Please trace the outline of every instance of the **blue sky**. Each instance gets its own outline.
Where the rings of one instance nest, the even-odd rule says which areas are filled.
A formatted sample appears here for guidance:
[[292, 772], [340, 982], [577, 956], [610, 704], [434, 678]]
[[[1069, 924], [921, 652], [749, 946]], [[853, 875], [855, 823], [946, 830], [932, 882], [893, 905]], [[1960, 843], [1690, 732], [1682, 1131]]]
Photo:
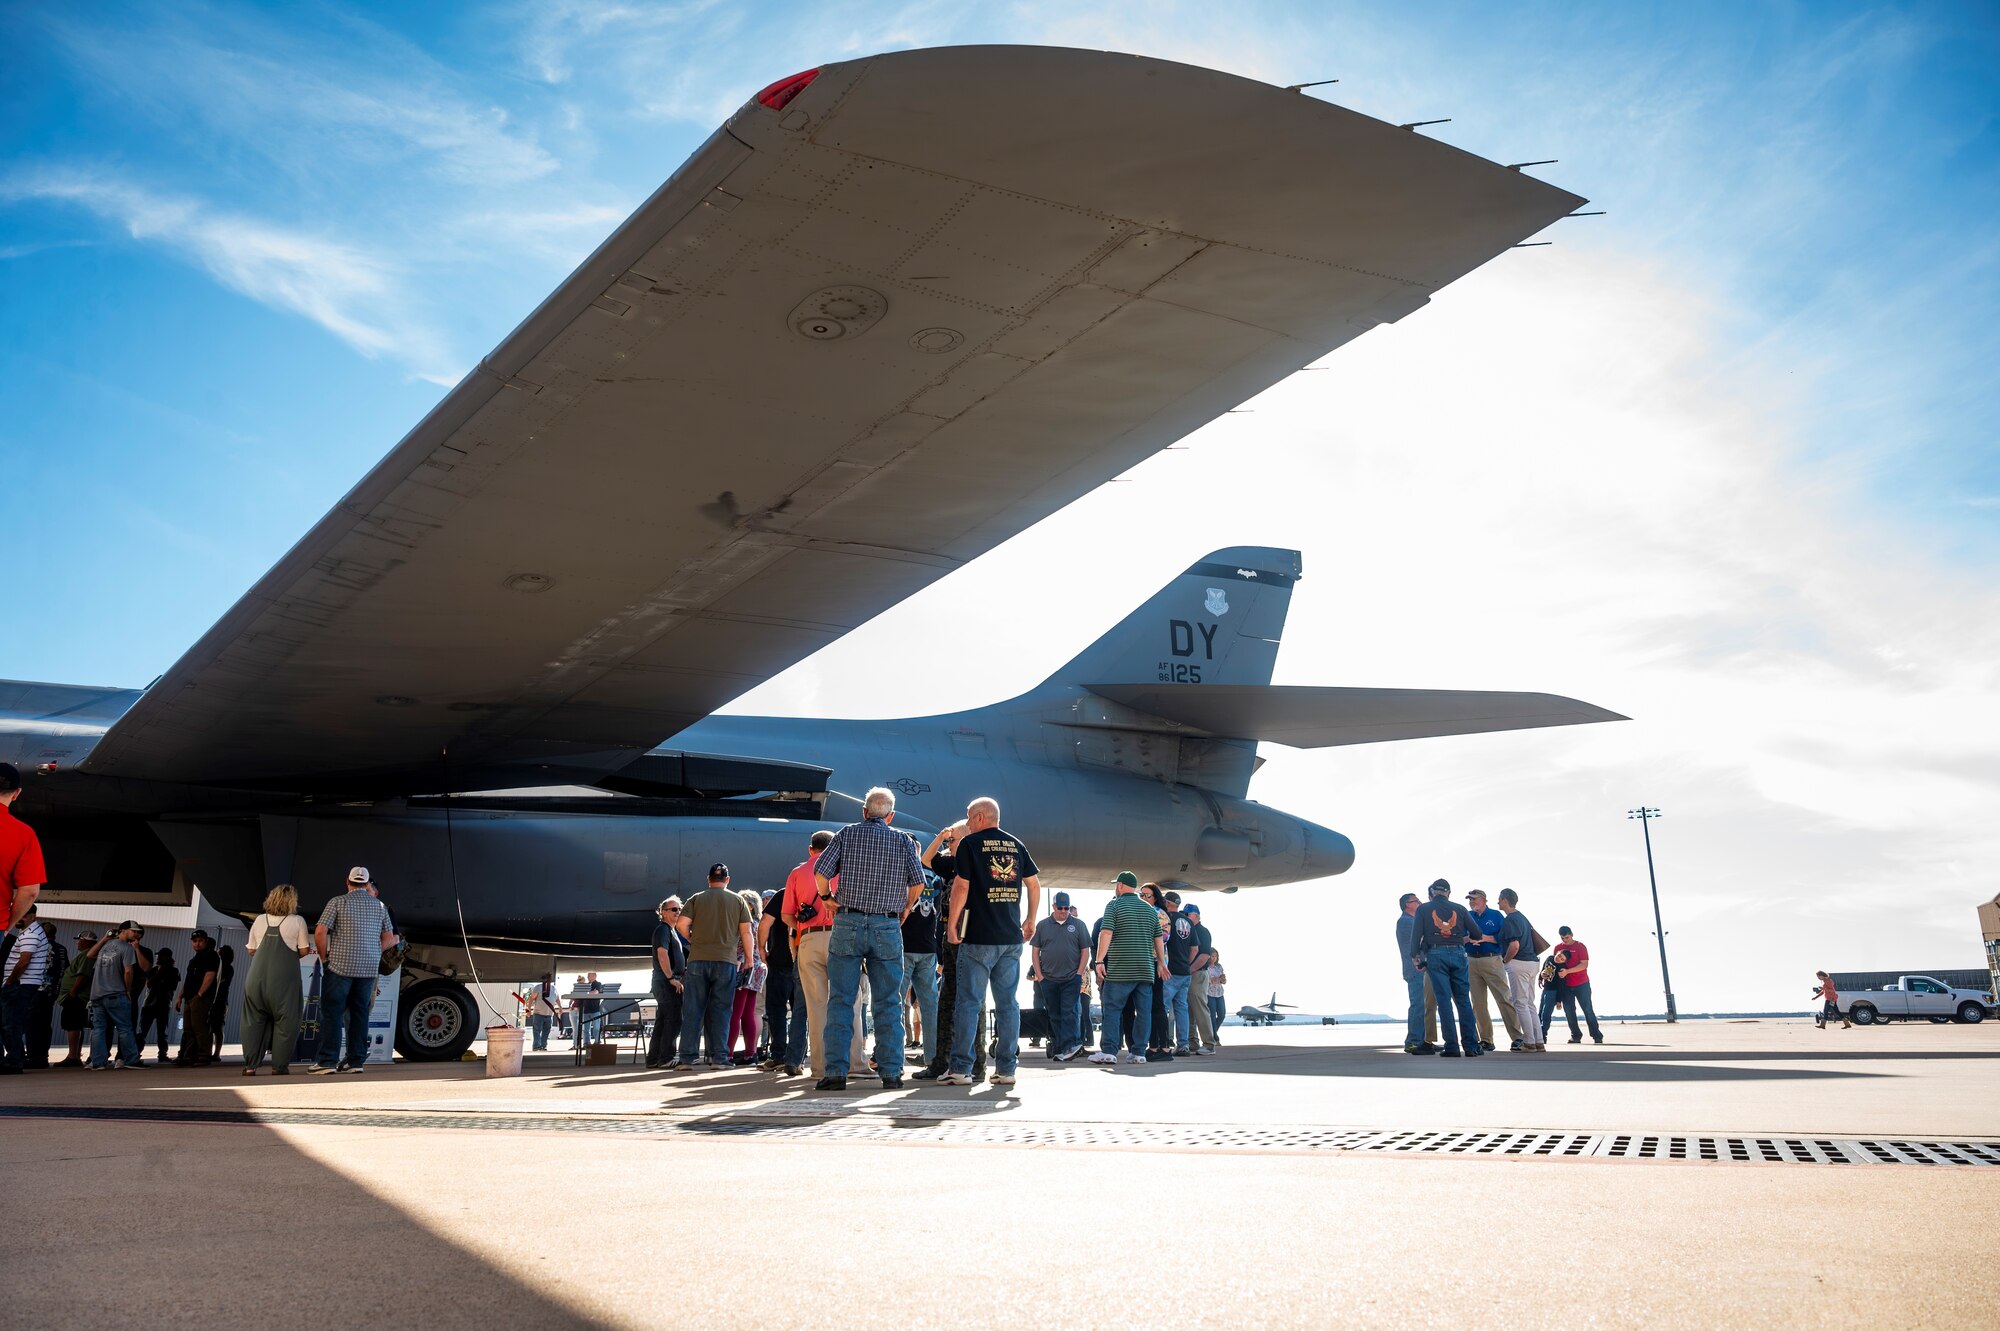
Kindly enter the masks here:
[[[1320, 592], [1301, 596], [1282, 669], [1295, 681], [1553, 688], [1641, 718], [1593, 737], [1274, 758], [1259, 795], [1346, 829], [1398, 866], [1420, 874], [1426, 819], [1484, 829], [1476, 808], [1512, 814], [1455, 852], [1494, 870], [1585, 882], [1630, 829], [1578, 831], [1583, 809], [1650, 802], [1703, 810], [1711, 901], [1691, 908], [1723, 930], [1734, 893], [1779, 872], [1834, 885], [1822, 956], [1886, 893], [1921, 904], [1905, 946], [1971, 958], [1953, 914], [1993, 890], [1994, 838], [1969, 828], [2000, 792], [1989, 736], [2000, 550], [2000, 336], [1991, 317], [2000, 291], [2000, 23], [1990, 5], [1548, 5], [739, 5], [552, 2], [509, 6], [0, 6], [9, 65], [0, 92], [0, 513], [15, 549], [1, 676], [136, 685], [154, 677], [745, 97], [773, 79], [824, 61], [908, 45], [1003, 41], [1109, 47], [1214, 65], [1277, 83], [1340, 77], [1317, 94], [1392, 121], [1453, 118], [1425, 132], [1500, 161], [1560, 158], [1541, 172], [1609, 213], [1557, 225], [1554, 247], [1506, 256], [1385, 339], [1373, 335], [1230, 424], [1275, 467], [1317, 468], [1343, 524], [1197, 449], [1161, 460], [940, 589], [1011, 592], [1052, 574], [1052, 550], [1097, 559], [1086, 522], [1116, 508], [1226, 503], [1215, 524], [1164, 537], [1129, 572], [1133, 602], [1200, 551], [1253, 537], [1298, 540]], [[1052, 613], [1045, 661], [920, 684], [922, 706], [954, 707], [1011, 692], [1124, 612]], [[751, 699], [772, 709], [826, 709], [871, 643], [867, 629]], [[1443, 548], [1374, 563], [1401, 530], [1448, 521]], [[1280, 421], [1326, 419], [1329, 394], [1342, 424], [1308, 456]], [[1523, 762], [1533, 764], [1553, 802], [1520, 793]]]

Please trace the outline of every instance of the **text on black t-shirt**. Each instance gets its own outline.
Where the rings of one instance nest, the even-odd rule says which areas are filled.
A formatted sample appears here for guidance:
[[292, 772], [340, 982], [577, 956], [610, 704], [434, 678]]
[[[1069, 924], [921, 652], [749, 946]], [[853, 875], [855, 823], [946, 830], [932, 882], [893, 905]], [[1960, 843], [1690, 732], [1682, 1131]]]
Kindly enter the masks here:
[[1021, 905], [1025, 880], [1039, 872], [1025, 846], [997, 826], [966, 835], [958, 841], [955, 858], [957, 876], [969, 881], [965, 922], [961, 927], [961, 941], [978, 945], [1018, 944], [1022, 942]]

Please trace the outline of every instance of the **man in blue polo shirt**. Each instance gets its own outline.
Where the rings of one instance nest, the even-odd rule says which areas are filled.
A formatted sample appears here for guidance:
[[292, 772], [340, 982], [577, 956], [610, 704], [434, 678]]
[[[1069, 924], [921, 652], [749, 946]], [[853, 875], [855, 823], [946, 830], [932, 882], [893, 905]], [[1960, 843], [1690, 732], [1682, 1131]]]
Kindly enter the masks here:
[[1498, 935], [1505, 919], [1502, 912], [1490, 906], [1485, 891], [1473, 888], [1468, 894], [1467, 908], [1481, 936], [1467, 947], [1471, 1001], [1474, 1009], [1480, 1046], [1484, 1052], [1493, 1052], [1495, 1047], [1487, 1000], [1489, 995], [1499, 1006], [1513, 1049], [1520, 1049], [1522, 1042], [1521, 1029], [1511, 1001], [1510, 989]]

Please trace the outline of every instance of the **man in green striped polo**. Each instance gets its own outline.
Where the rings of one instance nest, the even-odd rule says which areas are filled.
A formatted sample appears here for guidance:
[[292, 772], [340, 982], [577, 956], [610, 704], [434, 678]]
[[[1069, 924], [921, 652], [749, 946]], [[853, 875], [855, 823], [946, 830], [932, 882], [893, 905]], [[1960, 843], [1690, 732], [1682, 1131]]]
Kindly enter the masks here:
[[[1138, 878], [1127, 870], [1117, 876], [1116, 894], [1103, 916], [1097, 941], [1097, 974], [1104, 1015], [1101, 1049], [1090, 1057], [1094, 1064], [1116, 1063], [1122, 1036], [1123, 1012], [1128, 998], [1136, 998], [1132, 1049], [1145, 1049], [1150, 1032], [1153, 985], [1164, 981], [1166, 970], [1157, 910], [1137, 895]], [[1145, 1064], [1145, 1055], [1128, 1052], [1122, 1058], [1128, 1064]]]

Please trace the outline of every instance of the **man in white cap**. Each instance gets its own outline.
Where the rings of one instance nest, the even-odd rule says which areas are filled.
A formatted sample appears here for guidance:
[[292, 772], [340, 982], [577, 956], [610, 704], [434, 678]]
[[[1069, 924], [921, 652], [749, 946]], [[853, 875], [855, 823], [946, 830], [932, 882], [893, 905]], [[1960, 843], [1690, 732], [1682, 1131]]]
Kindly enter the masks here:
[[[315, 948], [324, 963], [321, 986], [321, 1040], [314, 1074], [361, 1073], [368, 1054], [368, 1019], [379, 974], [382, 951], [397, 943], [387, 910], [370, 890], [371, 876], [367, 867], [355, 866], [347, 876], [345, 893], [330, 900], [323, 911], [314, 932]], [[345, 1058], [341, 1056], [343, 1033], [346, 1038]]]

